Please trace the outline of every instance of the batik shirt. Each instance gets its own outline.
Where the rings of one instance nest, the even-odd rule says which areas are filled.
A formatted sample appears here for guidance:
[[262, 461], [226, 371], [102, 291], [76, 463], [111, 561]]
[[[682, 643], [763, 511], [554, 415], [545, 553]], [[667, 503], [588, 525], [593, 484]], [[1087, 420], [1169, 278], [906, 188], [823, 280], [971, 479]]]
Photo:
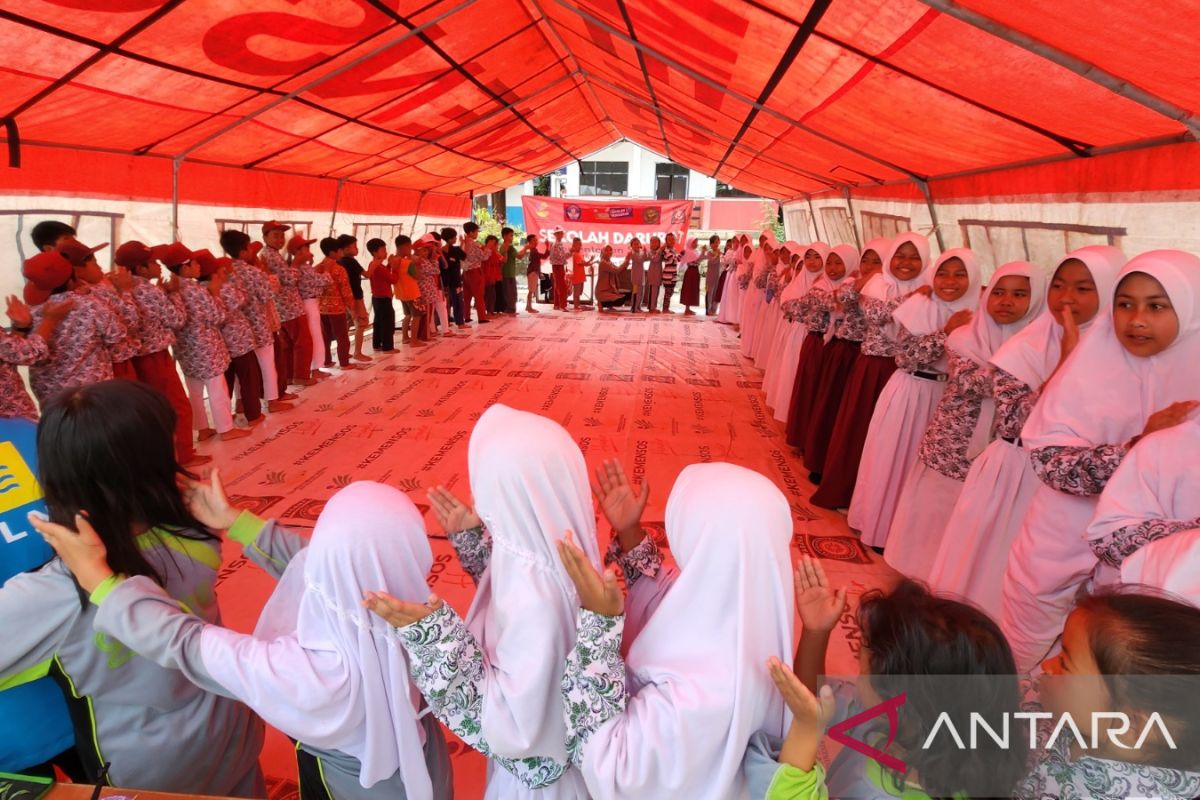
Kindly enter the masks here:
[[139, 308], [139, 325], [137, 337], [141, 344], [141, 351], [138, 355], [150, 355], [168, 349], [175, 341], [177, 331], [183, 326], [186, 316], [183, 306], [178, 294], [169, 294], [161, 287], [147, 279], [134, 276], [133, 297]]
[[17, 369], [17, 365], [32, 366], [46, 360], [49, 356], [49, 347], [44, 339], [39, 335], [32, 333], [25, 335], [0, 330], [0, 417], [18, 417], [37, 421], [38, 413], [33, 401], [29, 395]]
[[555, 241], [550, 247], [548, 259], [552, 265], [563, 266], [570, 260], [570, 247], [565, 241]]
[[110, 348], [124, 338], [125, 330], [107, 304], [92, 294], [64, 293], [53, 296], [44, 304], [33, 309], [33, 319], [35, 330], [41, 320], [43, 311], [47, 306], [71, 300], [75, 303], [72, 310], [57, 326], [49, 343], [50, 359], [30, 368], [30, 385], [42, 408], [60, 392], [77, 387], [110, 379], [113, 375]]
[[828, 328], [833, 306], [833, 296], [827, 291], [819, 288], [815, 288], [799, 299], [796, 314], [796, 320], [804, 324], [810, 333], [824, 334]]
[[766, 302], [771, 304], [782, 286], [787, 286], [783, 279], [786, 270], [770, 270], [767, 276], [767, 280], [765, 289], [766, 293]]
[[867, 328], [865, 316], [859, 302], [859, 293], [854, 287], [851, 280], [836, 288], [834, 296], [837, 302], [841, 304], [841, 317], [834, 323], [834, 337], [853, 342], [862, 342]]
[[981, 414], [984, 400], [992, 396], [992, 373], [990, 365], [983, 365], [949, 351], [949, 378], [934, 415], [923, 437], [918, 454], [920, 461], [930, 468], [951, 479], [964, 482], [971, 465], [968, 450]]
[[119, 291], [105, 280], [90, 286], [90, 290], [109, 306], [126, 334], [122, 339], [110, 347], [110, 356], [113, 363], [122, 363], [128, 361], [141, 352], [141, 344], [137, 336], [140, 323], [138, 307], [131, 293]]
[[319, 299], [332, 280], [331, 275], [317, 271], [313, 263], [309, 261], [298, 266], [300, 275], [299, 282], [299, 290], [303, 300]]
[[251, 330], [254, 349], [261, 348], [273, 343], [275, 332], [279, 330], [279, 315], [273, 308], [273, 295], [268, 276], [257, 267], [241, 260], [233, 260], [232, 281], [245, 295], [248, 300], [242, 309]]
[[246, 310], [250, 303], [247, 295], [241, 288], [231, 282], [223, 284], [220, 291], [222, 304], [225, 312], [225, 318], [220, 329], [222, 337], [231, 358], [238, 357], [255, 350], [254, 333], [247, 317]]
[[230, 363], [230, 357], [220, 330], [225, 317], [224, 309], [213, 297], [207, 287], [192, 279], [179, 277], [180, 296], [186, 312], [186, 322], [177, 335], [174, 353], [186, 378], [204, 381], [224, 374]]
[[936, 331], [930, 334], [916, 335], [909, 332], [901, 326], [895, 350], [895, 360], [898, 368], [910, 373], [918, 371], [929, 372], [939, 372], [935, 367], [945, 354], [945, 342], [948, 335], [943, 331]]
[[1104, 444], [1095, 447], [1075, 446], [1050, 446], [1033, 449], [1030, 453], [1032, 469], [1042, 482], [1054, 489], [1069, 494], [1086, 497], [1100, 494], [1128, 451], [1127, 444]]
[[908, 297], [904, 296], [887, 301], [883, 301], [855, 292], [858, 305], [864, 315], [865, 330], [861, 352], [865, 355], [892, 357], [896, 356], [896, 344], [888, 334], [887, 326], [891, 321], [892, 312]]
[[421, 301], [428, 307], [437, 304], [438, 291], [437, 280], [440, 272], [437, 262], [415, 255], [410, 267], [415, 273], [421, 295]]
[[1035, 391], [1027, 384], [999, 367], [992, 365], [992, 392], [995, 403], [993, 430], [993, 438], [1002, 438], [1014, 443], [1018, 440], [1025, 423], [1036, 404], [1041, 391]]
[[478, 269], [482, 266], [485, 255], [483, 250], [475, 239], [467, 238], [463, 240], [462, 246], [465, 256], [462, 265], [462, 272], [465, 273], [471, 270]]
[[321, 263], [328, 269], [324, 274], [330, 279], [330, 283], [322, 293], [319, 302], [320, 313], [324, 315], [332, 315], [345, 314], [347, 310], [354, 307], [354, 300], [348, 276], [345, 269], [341, 265], [334, 261], [327, 259]]
[[269, 271], [278, 278], [280, 284], [274, 299], [279, 318], [285, 323], [304, 314], [303, 304], [299, 289], [300, 269], [294, 265], [288, 264], [280, 252], [272, 247], [264, 246], [261, 251], [260, 256]]
[[[532, 790], [548, 786], [560, 778], [568, 767], [548, 757], [504, 758], [492, 753], [482, 731], [484, 657], [478, 642], [455, 611], [447, 604], [424, 618], [394, 631], [409, 654], [411, 676], [435, 716], [472, 748], [492, 759]], [[477, 585], [491, 561], [491, 536], [482, 526], [450, 534], [449, 539], [457, 554], [463, 569]]]

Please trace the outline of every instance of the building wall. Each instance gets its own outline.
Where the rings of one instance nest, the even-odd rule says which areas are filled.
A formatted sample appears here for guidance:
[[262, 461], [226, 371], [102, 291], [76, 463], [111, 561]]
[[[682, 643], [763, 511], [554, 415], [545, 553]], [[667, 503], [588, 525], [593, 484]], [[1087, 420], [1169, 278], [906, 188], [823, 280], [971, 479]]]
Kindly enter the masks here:
[[[655, 168], [657, 164], [670, 163], [667, 159], [628, 141], [621, 141], [586, 157], [585, 161], [619, 161], [629, 163], [629, 198], [653, 199], [655, 195]], [[693, 170], [689, 170], [688, 183], [688, 199], [707, 199], [716, 197], [716, 180]], [[566, 166], [566, 179], [565, 192], [555, 193], [556, 182], [552, 179], [552, 196], [579, 197], [580, 171], [578, 162], [572, 162]]]

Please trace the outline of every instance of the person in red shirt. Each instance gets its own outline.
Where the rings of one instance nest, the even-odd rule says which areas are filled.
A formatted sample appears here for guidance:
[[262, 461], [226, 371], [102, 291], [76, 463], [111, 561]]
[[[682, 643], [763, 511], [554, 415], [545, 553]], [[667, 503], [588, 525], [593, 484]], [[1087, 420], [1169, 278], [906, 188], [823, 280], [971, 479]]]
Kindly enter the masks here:
[[372, 344], [375, 352], [391, 353], [396, 351], [394, 342], [395, 324], [395, 312], [392, 302], [393, 285], [399, 277], [390, 265], [386, 244], [382, 239], [375, 238], [367, 241], [367, 250], [373, 258], [367, 268], [367, 275], [371, 290], [374, 323]]
[[498, 250], [499, 240], [494, 234], [486, 237], [484, 250], [485, 256], [483, 263], [484, 279], [484, 294], [486, 310], [489, 316], [497, 314], [497, 285], [502, 281], [501, 260]]

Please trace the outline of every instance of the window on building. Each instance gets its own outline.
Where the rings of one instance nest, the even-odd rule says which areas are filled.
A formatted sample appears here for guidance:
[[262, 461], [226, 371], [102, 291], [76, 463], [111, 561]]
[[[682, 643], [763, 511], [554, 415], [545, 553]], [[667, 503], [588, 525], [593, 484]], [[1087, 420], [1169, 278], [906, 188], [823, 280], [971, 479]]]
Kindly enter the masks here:
[[624, 196], [628, 195], [628, 174], [629, 170], [627, 162], [592, 161], [581, 161], [580, 166], [580, 195], [593, 195]]
[[848, 209], [841, 207], [826, 207], [820, 209], [821, 219], [825, 232], [827, 243], [832, 246], [842, 244], [854, 244], [856, 240], [851, 218]]
[[688, 168], [672, 163], [660, 163], [655, 166], [655, 198], [661, 200], [679, 200], [686, 199], [688, 195], [688, 180], [689, 172]]
[[876, 238], [892, 238], [911, 229], [911, 219], [906, 217], [863, 211], [861, 217], [864, 230], [864, 241], [869, 241]]
[[1000, 265], [1017, 259], [1044, 265], [1056, 264], [1066, 252], [1086, 245], [1105, 245], [1120, 246], [1122, 237], [1128, 233], [1125, 228], [1018, 221], [972, 220], [959, 220], [964, 246], [972, 248], [985, 264]]
[[716, 185], [716, 198], [754, 198], [758, 195], [743, 191], [723, 182], [718, 181]]
[[790, 239], [797, 241], [807, 241], [813, 237], [810, 214], [807, 210], [800, 208], [794, 208], [786, 211], [785, 231]]

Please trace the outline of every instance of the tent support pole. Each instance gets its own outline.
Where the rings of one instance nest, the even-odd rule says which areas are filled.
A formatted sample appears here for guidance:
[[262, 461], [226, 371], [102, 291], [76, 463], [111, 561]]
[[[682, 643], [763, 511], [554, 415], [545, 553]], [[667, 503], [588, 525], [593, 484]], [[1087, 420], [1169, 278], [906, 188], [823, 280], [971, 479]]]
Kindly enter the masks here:
[[934, 234], [940, 251], [945, 251], [945, 245], [932, 194], [927, 181], [920, 180], [917, 184], [925, 198], [928, 211], [930, 215]]
[[820, 239], [820, 234], [816, 212], [811, 199], [811, 195], [807, 194], [805, 196], [810, 213], [812, 231], [815, 241]]
[[[427, 192], [426, 191], [422, 191], [419, 196], [414, 214], [413, 221], [411, 226], [412, 230], [410, 236], [415, 244], [416, 238], [415, 234], [416, 234], [415, 228], [419, 218], [420, 210]], [[473, 201], [473, 191], [472, 193], [472, 203]], [[472, 220], [473, 218], [473, 208], [472, 210]]]
[[180, 241], [179, 216], [179, 179], [181, 163], [183, 159], [181, 155], [172, 160], [172, 191], [171, 212], [173, 241]]
[[852, 228], [854, 234], [857, 247], [861, 250], [862, 246], [862, 242], [855, 217], [854, 209], [852, 204], [851, 193], [848, 187], [844, 187], [843, 192], [846, 202]]
[[1126, 98], [1180, 123], [1187, 128], [1194, 137], [1200, 140], [1200, 117], [1117, 76], [1107, 72], [1094, 65], [1066, 53], [1046, 43], [1008, 27], [982, 14], [965, 7], [955, 0], [921, 0], [925, 5], [1049, 60], [1122, 97]]
[[344, 177], [338, 179], [331, 213], [331, 219], [329, 229], [329, 234], [332, 238], [335, 228], [336, 215], [339, 206], [342, 189], [347, 179]]

